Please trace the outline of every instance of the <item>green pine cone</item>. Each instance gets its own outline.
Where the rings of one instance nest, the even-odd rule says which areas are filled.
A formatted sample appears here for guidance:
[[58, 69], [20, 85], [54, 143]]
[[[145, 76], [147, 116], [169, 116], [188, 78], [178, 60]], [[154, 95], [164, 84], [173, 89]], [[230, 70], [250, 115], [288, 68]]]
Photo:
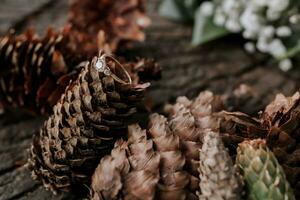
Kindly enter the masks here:
[[277, 200], [295, 200], [295, 197], [289, 184], [286, 179], [284, 172], [282, 168], [279, 164], [274, 155], [266, 146], [265, 140], [258, 139], [256, 140], [246, 141], [240, 144], [239, 144], [237, 157], [236, 162], [242, 171], [247, 190], [246, 193], [246, 199], [253, 200], [264, 200], [268, 199]]

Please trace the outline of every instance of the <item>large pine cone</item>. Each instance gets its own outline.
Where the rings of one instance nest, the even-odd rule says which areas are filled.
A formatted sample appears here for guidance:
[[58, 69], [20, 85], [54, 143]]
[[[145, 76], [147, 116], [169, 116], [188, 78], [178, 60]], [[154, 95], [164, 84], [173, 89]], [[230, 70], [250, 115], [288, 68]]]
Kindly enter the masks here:
[[71, 48], [81, 54], [95, 55], [99, 49], [105, 49], [113, 52], [124, 45], [128, 46], [129, 42], [136, 41], [144, 41], [145, 36], [142, 30], [150, 24], [150, 19], [145, 15], [144, 0], [73, 0], [70, 8], [69, 19]]
[[4, 107], [11, 105], [15, 107], [27, 108], [31, 111], [35, 111], [37, 110], [43, 112], [47, 111], [57, 102], [72, 76], [72, 74], [65, 76], [70, 70], [69, 66], [72, 62], [70, 58], [66, 56], [63, 47], [65, 41], [62, 34], [58, 34], [49, 29], [46, 35], [43, 39], [40, 39], [30, 30], [16, 37], [12, 32], [0, 38], [0, 60], [1, 64], [0, 75], [0, 101]]
[[[64, 94], [56, 105], [54, 106], [53, 113], [44, 124], [39, 133], [35, 135], [31, 149], [29, 161], [32, 171], [33, 176], [42, 180], [45, 187], [55, 192], [59, 190], [67, 191], [84, 185], [85, 184], [89, 185], [90, 178], [98, 163], [102, 156], [109, 153], [116, 139], [122, 137], [126, 132], [127, 125], [130, 120], [132, 115], [136, 112], [136, 107], [142, 100], [145, 90], [149, 84], [136, 84], [137, 80], [133, 76], [133, 84], [128, 85], [124, 85], [117, 82], [110, 76], [106, 76], [102, 72], [98, 72], [92, 64], [87, 64], [80, 73], [77, 79], [70, 83]], [[114, 74], [123, 73], [115, 69]], [[111, 63], [107, 63], [112, 67]]]

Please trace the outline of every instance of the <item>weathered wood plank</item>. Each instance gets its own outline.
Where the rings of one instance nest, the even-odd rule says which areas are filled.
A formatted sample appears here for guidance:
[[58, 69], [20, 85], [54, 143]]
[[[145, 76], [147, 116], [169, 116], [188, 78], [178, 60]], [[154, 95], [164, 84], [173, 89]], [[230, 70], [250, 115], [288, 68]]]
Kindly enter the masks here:
[[0, 175], [8, 171], [12, 170], [25, 163], [27, 155], [26, 149], [28, 149], [34, 130], [38, 129], [43, 119], [35, 119], [26, 121], [16, 124], [9, 125], [1, 128], [0, 131]]
[[21, 22], [29, 16], [40, 11], [44, 7], [52, 3], [53, 0], [1, 0], [0, 3], [0, 34], [2, 34], [8, 30], [8, 29], [17, 24]]

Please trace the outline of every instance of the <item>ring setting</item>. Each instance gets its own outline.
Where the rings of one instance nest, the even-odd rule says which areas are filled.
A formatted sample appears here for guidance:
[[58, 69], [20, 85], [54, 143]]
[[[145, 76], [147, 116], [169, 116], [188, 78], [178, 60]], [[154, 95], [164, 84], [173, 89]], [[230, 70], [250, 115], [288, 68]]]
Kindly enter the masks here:
[[[92, 62], [94, 66], [97, 71], [103, 73], [107, 76], [110, 76], [116, 81], [123, 84], [131, 84], [132, 82], [131, 78], [129, 74], [126, 69], [122, 66], [119, 61], [112, 56], [107, 54], [102, 54], [101, 56], [101, 52], [100, 52], [98, 57], [94, 57], [93, 62]], [[124, 73], [127, 80], [123, 80], [113, 73], [107, 63], [106, 59], [110, 59], [112, 61], [116, 64], [116, 66], [120, 67], [123, 72]]]

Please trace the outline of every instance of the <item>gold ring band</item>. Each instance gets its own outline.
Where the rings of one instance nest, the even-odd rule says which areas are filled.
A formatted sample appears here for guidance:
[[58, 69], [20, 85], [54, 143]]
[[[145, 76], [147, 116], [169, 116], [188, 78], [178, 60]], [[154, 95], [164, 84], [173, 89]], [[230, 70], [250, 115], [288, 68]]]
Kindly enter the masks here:
[[[101, 72], [108, 76], [110, 76], [116, 81], [122, 84], [132, 84], [132, 80], [128, 72], [118, 60], [111, 55], [106, 54], [102, 54], [101, 56], [101, 50], [98, 57], [94, 57], [93, 61], [92, 62], [97, 71]], [[115, 63], [121, 68], [125, 75], [127, 79], [127, 81], [123, 80], [120, 78], [115, 74], [111, 72], [111, 70], [106, 61], [106, 58], [108, 58]]]
[[122, 70], [126, 76], [126, 77], [128, 81], [128, 82], [125, 81], [121, 79], [113, 73], [111, 73], [112, 78], [116, 80], [118, 82], [124, 84], [132, 84], [132, 80], [128, 72], [119, 61], [112, 56], [110, 55], [104, 54], [104, 59], [107, 58], [109, 58], [115, 62]]

